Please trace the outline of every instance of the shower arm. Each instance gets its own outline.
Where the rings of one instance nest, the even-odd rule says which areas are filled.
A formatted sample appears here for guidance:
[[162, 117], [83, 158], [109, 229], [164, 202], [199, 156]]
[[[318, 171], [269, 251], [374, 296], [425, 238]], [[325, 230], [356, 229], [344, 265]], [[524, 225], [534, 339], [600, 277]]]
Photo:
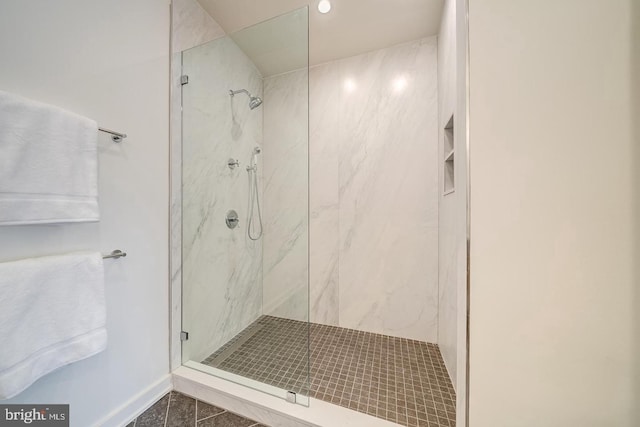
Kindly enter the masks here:
[[239, 90], [229, 90], [229, 93], [232, 98], [235, 94], [244, 93], [251, 98], [251, 94], [245, 89], [241, 89]]

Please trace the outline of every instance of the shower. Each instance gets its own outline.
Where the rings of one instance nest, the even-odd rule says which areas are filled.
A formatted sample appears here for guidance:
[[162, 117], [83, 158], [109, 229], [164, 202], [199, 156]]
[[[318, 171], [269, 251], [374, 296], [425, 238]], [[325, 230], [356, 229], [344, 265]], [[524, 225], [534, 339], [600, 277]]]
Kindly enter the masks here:
[[236, 94], [241, 93], [245, 93], [250, 98], [249, 101], [249, 106], [251, 110], [252, 110], [258, 107], [262, 104], [263, 100], [259, 97], [255, 97], [250, 94], [246, 89], [242, 89], [238, 90], [230, 90], [229, 93], [231, 97], [234, 97]]
[[[263, 227], [260, 206], [257, 173], [257, 157], [261, 152], [261, 148], [256, 146], [252, 153], [250, 164], [246, 169], [249, 175], [249, 211], [247, 231], [248, 236], [250, 239], [255, 241], [260, 239], [263, 233]], [[254, 208], [257, 209], [258, 222], [259, 226], [259, 230], [256, 234], [252, 234], [252, 229], [254, 225]]]

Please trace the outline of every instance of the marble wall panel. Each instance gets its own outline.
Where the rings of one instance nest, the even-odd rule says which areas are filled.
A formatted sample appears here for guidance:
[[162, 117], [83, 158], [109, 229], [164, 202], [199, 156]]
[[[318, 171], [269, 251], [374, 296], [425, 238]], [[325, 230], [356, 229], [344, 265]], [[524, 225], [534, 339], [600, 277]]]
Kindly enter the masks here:
[[[460, 191], [455, 191], [446, 195], [442, 192], [443, 186], [442, 181], [440, 187], [439, 218], [440, 235], [439, 244], [439, 323], [438, 343], [445, 362], [455, 388], [457, 375], [457, 286], [460, 248], [459, 244], [466, 239], [459, 239], [460, 233], [466, 234], [466, 230], [460, 229], [459, 208], [467, 195]], [[446, 154], [444, 147], [444, 129], [456, 109], [456, 18], [454, 1], [446, 1], [444, 6], [443, 15], [439, 38], [438, 60], [439, 136], [439, 160], [440, 176], [443, 177], [443, 164], [442, 160]], [[455, 157], [460, 160], [460, 151], [466, 148], [462, 145], [454, 143], [454, 147], [459, 155]], [[461, 163], [456, 161], [456, 166], [461, 168]]]
[[[311, 321], [437, 343], [438, 297], [438, 179], [437, 40], [432, 37], [311, 68], [309, 88], [311, 94], [310, 117], [310, 293]], [[306, 86], [298, 73], [288, 73], [265, 81], [265, 146], [274, 145], [273, 157], [265, 157], [265, 169], [275, 171], [266, 174], [265, 204], [291, 206], [287, 198], [302, 195], [306, 163], [301, 150], [291, 157], [298, 131], [292, 113], [306, 110], [291, 100], [305, 100]], [[284, 304], [286, 291], [294, 288], [304, 263], [300, 250], [297, 258], [290, 255], [305, 212], [288, 209], [286, 217], [272, 218], [276, 209], [265, 209], [266, 222], [279, 224], [265, 239], [265, 307], [276, 306], [281, 308], [277, 315], [296, 318], [295, 303]], [[280, 288], [281, 292], [267, 294], [266, 287]], [[276, 250], [268, 242], [278, 235]]]
[[337, 142], [339, 136], [340, 70], [339, 66], [320, 66], [310, 69], [310, 130], [309, 158], [310, 188], [310, 315], [311, 322], [339, 326], [339, 264], [340, 258], [339, 217], [339, 146]]
[[171, 257], [170, 262], [171, 284], [171, 368], [174, 369], [181, 365], [181, 351], [180, 332], [182, 328], [182, 317], [181, 313], [182, 303], [182, 247], [181, 243], [182, 235], [182, 136], [181, 97], [182, 51], [199, 45], [220, 37], [224, 36], [224, 32], [217, 22], [207, 14], [196, 0], [172, 0], [171, 5], [172, 16], [171, 49], [170, 123], [171, 131], [170, 153], [171, 161], [171, 190], [170, 233]]
[[438, 284], [438, 239], [437, 106], [437, 38], [430, 38], [342, 60], [342, 96], [340, 104], [339, 172], [340, 180], [340, 270], [340, 324], [345, 327], [431, 342], [437, 342]]
[[308, 320], [309, 273], [308, 260], [309, 225], [308, 204], [309, 187], [308, 182], [308, 71], [305, 69], [267, 78], [264, 82], [264, 204], [263, 216], [264, 224], [264, 314], [304, 321]]
[[[190, 334], [189, 341], [183, 342], [183, 360], [201, 361], [247, 326], [262, 314], [262, 241], [253, 241], [247, 238], [247, 226], [249, 183], [246, 168], [254, 148], [262, 139], [262, 109], [249, 110], [247, 97], [243, 94], [230, 98], [228, 90], [243, 88], [258, 96], [262, 96], [262, 77], [250, 60], [230, 38], [224, 37], [183, 53], [183, 72], [189, 75], [189, 84], [183, 87], [182, 200], [182, 270], [183, 326]], [[225, 217], [230, 208], [236, 210], [240, 219], [239, 227], [232, 230], [226, 226]], [[233, 170], [226, 163], [230, 158], [239, 160], [241, 165]]]

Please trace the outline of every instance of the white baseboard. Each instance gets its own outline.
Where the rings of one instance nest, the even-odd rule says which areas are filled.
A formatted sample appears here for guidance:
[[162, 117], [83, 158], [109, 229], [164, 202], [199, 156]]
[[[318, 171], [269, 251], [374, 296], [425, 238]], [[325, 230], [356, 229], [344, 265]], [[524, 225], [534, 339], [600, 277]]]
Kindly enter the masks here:
[[127, 402], [116, 409], [94, 425], [94, 427], [121, 427], [125, 426], [151, 406], [164, 395], [173, 389], [172, 379], [172, 375], [167, 375], [132, 398]]
[[293, 404], [282, 399], [199, 371], [182, 366], [173, 371], [174, 390], [227, 410], [273, 427], [399, 427], [399, 425], [388, 421], [315, 399], [309, 399], [309, 407]]

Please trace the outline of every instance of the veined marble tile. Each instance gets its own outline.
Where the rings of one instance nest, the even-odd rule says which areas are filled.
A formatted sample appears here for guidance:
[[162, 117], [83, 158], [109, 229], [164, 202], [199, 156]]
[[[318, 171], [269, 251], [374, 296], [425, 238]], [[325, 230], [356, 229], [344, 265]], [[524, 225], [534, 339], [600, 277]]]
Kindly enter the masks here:
[[330, 64], [312, 68], [310, 72], [309, 91], [311, 100], [309, 114], [310, 137], [309, 146], [310, 155], [309, 162], [310, 190], [310, 318], [311, 322], [339, 326], [339, 279], [338, 274], [340, 245], [339, 224], [339, 146], [337, 142], [339, 137], [339, 111], [337, 107], [340, 101], [341, 89], [339, 66]]
[[[466, 250], [466, 227], [460, 227], [460, 209], [466, 210], [465, 205], [460, 203], [460, 198], [467, 198], [461, 190], [461, 183], [456, 180], [457, 191], [446, 195], [440, 195], [439, 208], [439, 226], [440, 230], [439, 247], [439, 326], [438, 341], [444, 361], [455, 388], [457, 381], [457, 344], [458, 336], [457, 311], [458, 297], [457, 292], [459, 268], [459, 256], [462, 252], [466, 264], [466, 253], [460, 249]], [[438, 41], [439, 152], [438, 158], [443, 159], [446, 154], [444, 147], [444, 128], [456, 109], [456, 24], [455, 1], [445, 1], [443, 16]], [[462, 166], [461, 151], [466, 148], [457, 146], [456, 151], [456, 169]], [[443, 162], [439, 161], [439, 176], [443, 177]], [[443, 189], [442, 181], [439, 188]], [[460, 248], [461, 243], [464, 248]]]
[[182, 160], [182, 132], [181, 99], [182, 51], [196, 46], [217, 38], [224, 36], [224, 31], [202, 8], [196, 0], [173, 0], [171, 5], [172, 9], [172, 45], [171, 68], [171, 102], [170, 111], [171, 133], [171, 210], [170, 214], [171, 240], [171, 365], [173, 370], [181, 364], [181, 343], [179, 337], [179, 332], [182, 327], [182, 317], [181, 313], [182, 303], [182, 279], [181, 275], [182, 261]]
[[181, 53], [173, 53], [171, 59], [171, 86], [170, 90], [171, 96], [170, 114], [171, 132], [170, 155], [171, 182], [170, 195], [171, 199], [170, 218], [170, 244], [171, 248], [170, 263], [171, 285], [170, 299], [171, 309], [171, 368], [174, 369], [181, 365], [181, 343], [179, 339], [179, 333], [182, 321], [181, 317], [182, 297], [181, 281], [182, 255], [182, 185], [181, 181], [182, 167], [182, 141], [181, 92], [180, 77], [182, 68], [181, 61]]
[[431, 342], [437, 341], [438, 285], [438, 209], [437, 114], [437, 45], [434, 37], [339, 61], [343, 86], [340, 107], [340, 190], [340, 326]]
[[[248, 58], [229, 38], [222, 38], [183, 53], [183, 71], [189, 75], [189, 84], [183, 87], [182, 202], [182, 270], [183, 328], [190, 333], [189, 341], [183, 342], [183, 360], [201, 361], [262, 314], [262, 241], [255, 242], [248, 239], [246, 231], [247, 224], [249, 183], [246, 168], [254, 148], [262, 140], [262, 110], [249, 110], [246, 96], [229, 97], [229, 90], [244, 88], [256, 95], [262, 96], [262, 77]], [[229, 209], [237, 210], [240, 220], [240, 226], [232, 231], [226, 226], [225, 216]], [[227, 164], [229, 158], [240, 160], [241, 166], [231, 170]]]
[[263, 267], [264, 275], [264, 314], [299, 320], [308, 320], [309, 275], [308, 260], [308, 92], [308, 73], [306, 69], [267, 78], [264, 82], [264, 217]]
[[[185, 127], [192, 120], [205, 126], [190, 126], [188, 143], [185, 136], [184, 207], [184, 263], [185, 297], [193, 314], [185, 313], [185, 325], [192, 324], [207, 346], [188, 345], [193, 361], [226, 341], [261, 313], [306, 321], [309, 301], [312, 321], [436, 343], [438, 323], [438, 192], [436, 41], [430, 38], [315, 67], [310, 72], [311, 105], [308, 110], [307, 74], [304, 70], [267, 78], [264, 83], [263, 107], [252, 111], [238, 97], [232, 101], [220, 95], [241, 87], [260, 95], [261, 78], [254, 69], [245, 77], [228, 61], [216, 63], [214, 57], [242, 58], [230, 43], [220, 41], [215, 48], [202, 49], [201, 62], [216, 65], [216, 83], [201, 87], [191, 86], [195, 79], [212, 79], [205, 66], [189, 75], [194, 117], [185, 116]], [[263, 145], [259, 162], [264, 228], [262, 246], [245, 238], [248, 183], [244, 165], [232, 172], [225, 166], [228, 156], [247, 163], [254, 145]], [[233, 207], [240, 213], [241, 229], [231, 232], [224, 224], [224, 213]], [[307, 111], [310, 117], [310, 140], [307, 145]], [[260, 282], [261, 268], [264, 273], [264, 287]], [[310, 244], [310, 261], [306, 261]]]
[[[438, 281], [437, 46], [434, 37], [314, 67], [310, 71], [309, 141], [310, 265], [310, 315], [312, 321], [433, 342], [437, 340]], [[301, 307], [303, 294], [295, 277], [301, 280], [304, 259], [293, 243], [304, 211], [295, 209], [294, 195], [303, 195], [304, 160], [302, 151], [292, 151], [291, 143], [305, 118], [294, 118], [294, 111], [304, 111], [304, 105], [297, 105], [307, 88], [295, 72], [267, 79], [265, 83], [265, 145], [270, 153], [265, 155], [265, 205], [274, 206], [265, 210], [269, 230], [265, 238], [265, 307], [275, 307], [279, 310], [265, 313], [294, 318], [295, 307]], [[276, 219], [274, 212], [288, 206], [286, 214]]]
[[196, 0], [172, 0], [172, 52], [177, 53], [205, 43], [225, 35], [225, 33], [221, 26], [208, 14]]

